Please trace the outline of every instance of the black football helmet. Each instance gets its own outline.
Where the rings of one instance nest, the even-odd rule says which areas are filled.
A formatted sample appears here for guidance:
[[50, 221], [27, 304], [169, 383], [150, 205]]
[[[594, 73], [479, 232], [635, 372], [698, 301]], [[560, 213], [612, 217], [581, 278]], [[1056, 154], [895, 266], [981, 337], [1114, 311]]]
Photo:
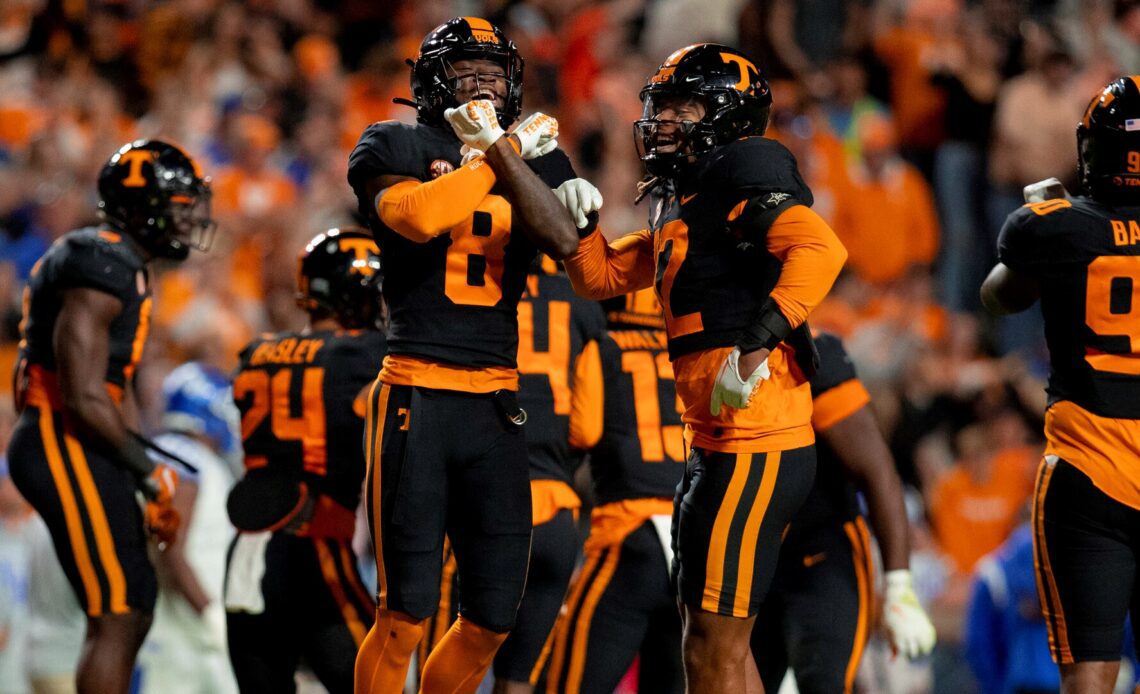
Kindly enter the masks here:
[[485, 19], [473, 17], [457, 17], [435, 28], [423, 39], [417, 59], [411, 63], [411, 89], [419, 120], [428, 125], [444, 126], [444, 110], [458, 106], [456, 95], [457, 79], [450, 65], [458, 60], [485, 59], [499, 63], [505, 71], [509, 87], [504, 106], [497, 114], [500, 125], [506, 128], [518, 118], [522, 107], [523, 61], [514, 43], [508, 40], [500, 30]]
[[1107, 85], [1090, 103], [1076, 130], [1080, 184], [1095, 199], [1122, 202], [1128, 204], [1140, 204], [1140, 75], [1121, 77]]
[[346, 329], [377, 328], [381, 314], [382, 268], [378, 246], [368, 232], [358, 227], [333, 228], [319, 234], [310, 241], [298, 257], [298, 282], [297, 305], [308, 312], [329, 314]]
[[[704, 43], [687, 46], [671, 54], [652, 76], [639, 95], [643, 105], [643, 116], [634, 125], [635, 145], [648, 173], [654, 176], [670, 177], [679, 173], [693, 155], [701, 155], [741, 137], [762, 135], [766, 129], [772, 100], [769, 85], [757, 66], [738, 50], [719, 44]], [[678, 98], [697, 100], [704, 105], [705, 115], [698, 121], [680, 121], [681, 138], [673, 152], [657, 152], [658, 117], [663, 101]]]
[[645, 288], [625, 295], [603, 300], [601, 304], [603, 309], [606, 313], [607, 322], [610, 328], [627, 328], [665, 330], [663, 309], [653, 288]]
[[98, 184], [100, 214], [107, 223], [133, 238], [153, 256], [177, 260], [185, 260], [191, 247], [205, 252], [212, 244], [217, 225], [211, 216], [211, 194], [208, 178], [204, 177], [194, 160], [178, 147], [160, 140], [138, 140], [122, 146], [104, 165], [99, 175]]

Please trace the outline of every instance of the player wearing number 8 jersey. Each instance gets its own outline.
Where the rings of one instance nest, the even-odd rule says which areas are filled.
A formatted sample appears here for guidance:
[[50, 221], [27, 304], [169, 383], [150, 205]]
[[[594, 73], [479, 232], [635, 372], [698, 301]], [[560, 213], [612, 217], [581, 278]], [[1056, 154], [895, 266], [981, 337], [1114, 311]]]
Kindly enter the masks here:
[[828, 225], [807, 207], [813, 200], [788, 150], [764, 137], [771, 100], [768, 85], [755, 65], [736, 50], [714, 44], [697, 44], [672, 53], [643, 89], [644, 118], [636, 123], [636, 141], [654, 186], [649, 228], [608, 244], [599, 231], [588, 234], [565, 266], [578, 291], [597, 299], [655, 285], [664, 308], [669, 351], [693, 449], [677, 496], [674, 527], [679, 597], [684, 606], [686, 679], [691, 692], [744, 691], [746, 678], [759, 688], [759, 676], [748, 666], [751, 625], [774, 573], [781, 533], [810, 488], [815, 463], [808, 378], [815, 359], [805, 317], [824, 298], [847, 255]]
[[298, 660], [303, 657], [329, 692], [352, 692], [355, 655], [373, 619], [374, 604], [359, 576], [351, 544], [366, 466], [360, 445], [364, 429], [365, 394], [386, 350], [380, 326], [382, 277], [377, 246], [362, 228], [331, 229], [313, 238], [299, 257], [297, 302], [309, 315], [308, 329], [260, 336], [243, 349], [232, 392], [239, 410], [246, 473], [230, 493], [227, 505], [230, 518], [239, 531], [227, 560], [226, 599], [230, 660], [242, 692], [292, 692]]
[[460, 616], [424, 666], [422, 691], [473, 691], [512, 626], [526, 577], [531, 529], [531, 503], [522, 412], [516, 401], [517, 304], [537, 250], [558, 260], [575, 250], [578, 241], [569, 215], [551, 190], [574, 177], [567, 157], [556, 149], [557, 122], [542, 114], [533, 114], [506, 136], [503, 130], [521, 114], [522, 64], [514, 45], [485, 19], [455, 18], [427, 34], [410, 74], [419, 123], [409, 126], [389, 121], [368, 126], [349, 159], [349, 179], [385, 258], [385, 294], [390, 312], [389, 354], [369, 397], [367, 502], [377, 563], [379, 600], [376, 622], [357, 658], [357, 692], [399, 692], [410, 658], [439, 599], [443, 537], [449, 535], [464, 593]]
[[1115, 682], [1126, 614], [1138, 609], [1137, 549], [1140, 545], [1140, 336], [1136, 316], [1140, 270], [1140, 76], [1116, 79], [1094, 98], [1077, 128], [1079, 173], [1086, 195], [1027, 204], [1010, 215], [999, 237], [999, 262], [982, 286], [982, 298], [988, 309], [999, 314], [1024, 310], [1040, 299], [1051, 363], [1045, 419], [1046, 452], [1038, 473], [1033, 510], [1035, 564], [1040, 602], [1047, 623], [1052, 657], [1060, 665], [1063, 692], [1111, 692]]

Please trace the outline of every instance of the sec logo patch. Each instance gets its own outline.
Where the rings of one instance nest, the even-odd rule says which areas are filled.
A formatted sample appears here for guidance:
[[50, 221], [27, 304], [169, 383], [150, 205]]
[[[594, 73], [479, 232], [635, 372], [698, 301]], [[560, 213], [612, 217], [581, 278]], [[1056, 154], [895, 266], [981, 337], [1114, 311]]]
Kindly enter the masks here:
[[435, 159], [430, 166], [430, 172], [433, 179], [437, 178], [453, 171], [454, 167], [449, 161], [442, 159]]

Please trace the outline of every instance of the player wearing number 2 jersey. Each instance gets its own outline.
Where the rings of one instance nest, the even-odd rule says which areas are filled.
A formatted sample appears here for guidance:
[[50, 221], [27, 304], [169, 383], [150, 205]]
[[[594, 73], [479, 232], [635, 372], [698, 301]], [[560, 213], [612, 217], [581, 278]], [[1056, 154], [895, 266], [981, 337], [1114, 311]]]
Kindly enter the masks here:
[[999, 262], [982, 286], [982, 300], [995, 314], [1024, 310], [1040, 299], [1051, 363], [1045, 424], [1046, 452], [1038, 473], [1033, 512], [1035, 555], [1039, 597], [1047, 624], [1052, 657], [1060, 665], [1063, 692], [1111, 692], [1118, 671], [1126, 613], [1140, 609], [1137, 555], [1140, 537], [1140, 331], [1136, 317], [1140, 267], [1140, 76], [1118, 78], [1095, 97], [1077, 128], [1080, 178], [1087, 195], [1028, 204], [1010, 215], [999, 237]]
[[815, 468], [809, 378], [815, 360], [805, 318], [826, 295], [847, 255], [828, 225], [809, 208], [812, 198], [789, 151], [764, 136], [771, 99], [768, 85], [754, 64], [733, 48], [702, 43], [675, 51], [641, 90], [645, 116], [636, 123], [640, 151], [654, 185], [649, 228], [608, 243], [598, 230], [586, 236], [565, 266], [577, 291], [599, 299], [655, 285], [664, 309], [669, 354], [693, 447], [677, 496], [674, 520], [676, 580], [685, 615], [685, 669], [689, 692], [745, 692], [747, 678], [759, 688], [759, 676], [748, 665], [751, 627], [775, 571], [782, 531], [808, 493]]
[[557, 122], [541, 113], [530, 116], [507, 137], [502, 131], [520, 115], [523, 65], [513, 44], [485, 19], [455, 18], [427, 34], [410, 74], [419, 123], [409, 126], [389, 121], [368, 126], [349, 159], [349, 179], [382, 251], [386, 270], [384, 292], [390, 311], [389, 354], [369, 397], [365, 445], [370, 467], [366, 484], [379, 586], [377, 620], [357, 658], [357, 692], [399, 692], [411, 656], [439, 602], [444, 534], [451, 539], [463, 592], [460, 616], [425, 664], [421, 691], [472, 692], [514, 623], [527, 572], [531, 527], [531, 504], [523, 414], [516, 401], [517, 305], [537, 250], [559, 260], [578, 246], [572, 220], [551, 189], [575, 177], [566, 156], [556, 149]]

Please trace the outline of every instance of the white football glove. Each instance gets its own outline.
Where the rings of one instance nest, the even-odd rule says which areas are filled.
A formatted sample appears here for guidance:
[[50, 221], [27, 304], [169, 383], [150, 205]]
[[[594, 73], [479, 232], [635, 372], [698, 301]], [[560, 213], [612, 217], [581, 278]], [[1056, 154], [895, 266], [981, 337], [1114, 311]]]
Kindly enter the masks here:
[[885, 577], [885, 593], [883, 609], [883, 619], [893, 650], [910, 659], [929, 654], [933, 649], [936, 639], [935, 630], [929, 618], [920, 604], [914, 591], [910, 570], [900, 569], [886, 572]]
[[557, 119], [540, 112], [536, 112], [521, 122], [512, 132], [519, 140], [520, 146], [520, 156], [524, 159], [533, 159], [551, 152], [559, 146], [556, 139], [559, 131]]
[[460, 152], [461, 156], [461, 167], [469, 163], [473, 160], [485, 154], [485, 152], [481, 150], [473, 148], [465, 144], [461, 148]]
[[470, 101], [455, 108], [446, 108], [444, 115], [459, 139], [467, 146], [485, 151], [505, 134], [497, 119], [493, 103], [485, 98]]
[[566, 207], [578, 228], [584, 228], [588, 225], [587, 215], [600, 210], [603, 204], [603, 199], [598, 189], [589, 182], [581, 178], [576, 178], [565, 181], [553, 191], [558, 200]]
[[766, 357], [760, 364], [747, 378], [742, 378], [739, 372], [739, 361], [741, 354], [739, 347], [735, 347], [726, 357], [719, 370], [713, 389], [710, 402], [710, 413], [715, 416], [719, 416], [722, 404], [733, 408], [742, 409], [747, 407], [753, 391], [761, 380], [766, 380], [771, 376]]

